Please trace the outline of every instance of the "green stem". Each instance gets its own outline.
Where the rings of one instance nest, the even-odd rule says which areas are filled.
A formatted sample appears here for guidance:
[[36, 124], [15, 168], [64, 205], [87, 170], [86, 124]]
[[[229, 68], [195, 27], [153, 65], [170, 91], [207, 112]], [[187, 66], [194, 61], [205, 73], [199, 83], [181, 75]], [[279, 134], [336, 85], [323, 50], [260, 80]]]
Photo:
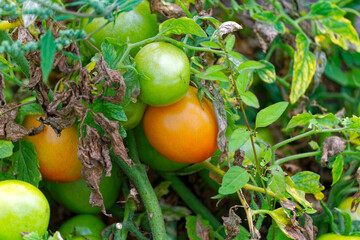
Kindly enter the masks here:
[[13, 77], [9, 75], [8, 74], [1, 71], [0, 72], [0, 73], [4, 75], [4, 77], [10, 80], [16, 84], [21, 87], [22, 86], [22, 82], [17, 79], [15, 78], [17, 77]]
[[280, 77], [276, 76], [276, 81], [277, 81], [285, 87], [288, 88], [290, 88], [291, 85], [287, 81]]
[[160, 172], [157, 173], [162, 177], [168, 181], [170, 181], [172, 187], [178, 194], [183, 200], [194, 212], [210, 222], [214, 229], [218, 229], [222, 226], [220, 223], [211, 213], [198, 199], [181, 181], [176, 175]]
[[[28, 62], [24, 56], [20, 54], [16, 54], [10, 53], [9, 54], [14, 60], [24, 74], [27, 78], [30, 78], [30, 73], [29, 75], [30, 70], [28, 64]], [[10, 37], [6, 31], [7, 30], [0, 30], [0, 42], [7, 41], [11, 44], [13, 43], [12, 39]]]
[[313, 20], [314, 18], [314, 17], [310, 15], [306, 15], [304, 16], [299, 18], [294, 21], [297, 25], [298, 24], [303, 21], [306, 20]]
[[[131, 232], [136, 238], [136, 239], [143, 240], [148, 240], [148, 238], [144, 237], [140, 231], [136, 228], [132, 222], [128, 221], [121, 223], [123, 228], [124, 229], [125, 229]], [[126, 239], [125, 237], [124, 239]]]
[[128, 131], [128, 135], [126, 139], [126, 142], [129, 149], [129, 156], [135, 164], [135, 166], [129, 167], [125, 162], [112, 152], [111, 153], [111, 157], [117, 162], [124, 172], [134, 184], [141, 198], [146, 209], [147, 214], [153, 235], [153, 239], [157, 240], [161, 240], [166, 239], [166, 233], [165, 228], [164, 221], [159, 203], [154, 191], [150, 183], [146, 173], [145, 167], [140, 163], [137, 152], [136, 147], [134, 136], [132, 131]]
[[338, 231], [336, 227], [334, 222], [334, 218], [332, 213], [326, 205], [321, 201], [320, 202], [320, 203], [324, 210], [327, 215], [328, 215], [329, 219], [330, 227], [333, 233], [339, 234], [338, 233]]
[[304, 158], [308, 157], [321, 155], [323, 153], [320, 151], [315, 151], [313, 152], [303, 153], [290, 156], [279, 159], [275, 161], [275, 165], [276, 163], [277, 165], [285, 163], [289, 161], [297, 159]]
[[178, 0], [178, 2], [180, 6], [186, 14], [188, 18], [192, 18], [192, 16], [189, 10], [187, 9], [182, 0]]

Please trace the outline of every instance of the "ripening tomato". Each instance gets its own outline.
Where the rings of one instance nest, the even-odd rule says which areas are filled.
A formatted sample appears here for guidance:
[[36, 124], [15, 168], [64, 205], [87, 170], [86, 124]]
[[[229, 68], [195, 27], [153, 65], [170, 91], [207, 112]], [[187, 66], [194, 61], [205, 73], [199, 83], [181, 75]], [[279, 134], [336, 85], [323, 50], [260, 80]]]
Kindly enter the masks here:
[[63, 237], [66, 237], [72, 234], [89, 235], [96, 237], [100, 237], [101, 239], [101, 233], [102, 231], [106, 226], [100, 219], [95, 216], [86, 214], [82, 214], [74, 217], [65, 222], [59, 229], [59, 231]]
[[146, 137], [151, 145], [163, 156], [173, 161], [183, 163], [195, 163], [203, 161], [210, 157], [217, 150], [217, 137], [218, 129], [217, 120], [211, 102], [205, 98], [202, 99], [203, 109], [197, 96], [197, 89], [191, 86], [185, 96], [179, 101], [169, 106], [163, 107], [155, 107], [149, 106], [144, 115], [143, 122], [143, 126]]
[[20, 233], [23, 232], [37, 232], [40, 237], [46, 232], [49, 223], [50, 213], [50, 208], [47, 199], [39, 189], [29, 183], [18, 180], [8, 180], [0, 182], [0, 239], [9, 240], [19, 240], [23, 239]]
[[338, 208], [347, 212], [350, 216], [353, 221], [360, 221], [360, 207], [357, 208], [355, 212], [351, 212], [351, 206], [353, 200], [355, 200], [351, 197], [349, 197], [345, 199], [339, 204]]
[[147, 105], [140, 100], [138, 98], [137, 102], [131, 102], [127, 104], [124, 108], [124, 111], [127, 117], [127, 121], [123, 122], [123, 127], [127, 130], [131, 129], [135, 127], [139, 124], [143, 117], [143, 115], [147, 106]]
[[[78, 138], [76, 125], [63, 130], [60, 137], [58, 136], [50, 126], [45, 125], [44, 129], [40, 134], [33, 136], [27, 136], [23, 139], [28, 140], [34, 144], [39, 162], [39, 169], [44, 179], [51, 181], [64, 183], [76, 181], [80, 178], [82, 164], [77, 155]], [[40, 125], [40, 122], [35, 119], [41, 116], [28, 115], [23, 122], [23, 126], [29, 130], [32, 126], [36, 127]]]
[[338, 235], [334, 233], [328, 233], [323, 235], [316, 239], [319, 240], [360, 240], [360, 236], [346, 236]]
[[141, 49], [135, 57], [136, 68], [140, 75], [140, 99], [145, 103], [152, 106], [166, 106], [174, 103], [180, 100], [186, 93], [188, 91], [190, 78], [190, 66], [189, 61], [186, 55], [182, 50], [171, 44], [163, 42], [155, 42], [147, 45]]

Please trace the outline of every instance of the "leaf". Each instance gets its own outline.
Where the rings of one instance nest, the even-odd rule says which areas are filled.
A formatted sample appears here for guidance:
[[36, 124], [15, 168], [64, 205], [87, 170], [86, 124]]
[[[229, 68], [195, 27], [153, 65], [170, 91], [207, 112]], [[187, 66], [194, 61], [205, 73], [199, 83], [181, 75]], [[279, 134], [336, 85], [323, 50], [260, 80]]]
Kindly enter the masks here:
[[[274, 240], [272, 239], [279, 240], [290, 240], [292, 239], [288, 237], [276, 226], [278, 225], [274, 225], [272, 224], [269, 229], [268, 232], [266, 239], [269, 240]], [[273, 230], [274, 232], [273, 227], [275, 226], [275, 239], [273, 236]]]
[[345, 15], [347, 13], [339, 8], [339, 7], [334, 4], [330, 3], [331, 2], [321, 1], [323, 2], [319, 2], [312, 5], [309, 14], [309, 16], [313, 16], [317, 18], [315, 19], [320, 19], [336, 17], [341, 17]]
[[260, 69], [256, 69], [255, 71], [261, 79], [263, 81], [270, 84], [275, 82], [276, 81], [276, 77], [275, 68], [272, 63], [269, 62], [265, 60], [260, 60], [261, 63], [265, 65], [265, 67]]
[[4, 140], [0, 140], [0, 159], [4, 158], [9, 157], [13, 154], [13, 150], [14, 146], [12, 142], [10, 141]]
[[112, 67], [114, 67], [113, 65], [117, 57], [116, 51], [114, 47], [115, 46], [111, 44], [107, 41], [103, 41], [101, 45], [101, 51], [105, 61], [108, 63], [111, 69], [115, 69]]
[[185, 226], [187, 230], [188, 237], [192, 240], [198, 240], [207, 239], [209, 238], [204, 238], [203, 239], [202, 234], [204, 234], [204, 229], [205, 231], [205, 235], [207, 231], [206, 230], [210, 230], [211, 228], [210, 224], [209, 224], [208, 220], [202, 218], [198, 216], [187, 216], [186, 219], [186, 224]]
[[229, 81], [228, 77], [221, 71], [226, 68], [220, 65], [214, 65], [206, 70], [206, 72], [199, 73], [195, 75], [197, 77], [203, 79], [216, 81], [227, 82]]
[[92, 105], [91, 108], [95, 113], [101, 112], [102, 113], [110, 120], [121, 121], [127, 121], [127, 118], [122, 106], [119, 104], [114, 104], [110, 102], [102, 100], [96, 99]]
[[169, 35], [174, 34], [178, 35], [183, 34], [190, 34], [205, 38], [207, 35], [203, 29], [198, 25], [197, 25], [195, 21], [191, 19], [186, 17], [181, 17], [183, 18], [174, 19], [174, 18], [167, 20], [159, 25], [159, 32], [163, 34]]
[[263, 127], [265, 127], [271, 124], [277, 120], [284, 112], [286, 109], [288, 105], [288, 102], [280, 102], [269, 106], [266, 108], [259, 111], [256, 117], [256, 128]]
[[257, 98], [252, 92], [248, 91], [240, 95], [243, 102], [247, 105], [255, 108], [259, 108], [259, 102]]
[[229, 153], [232, 153], [239, 149], [249, 138], [251, 134], [251, 132], [241, 128], [237, 129], [232, 133], [232, 134], [229, 141]]
[[27, 115], [43, 115], [43, 111], [40, 104], [36, 103], [30, 103], [32, 104], [27, 104], [20, 107], [17, 117], [17, 120], [20, 122], [18, 123], [22, 123], [24, 119]]
[[226, 39], [226, 43], [225, 48], [226, 52], [230, 52], [233, 48], [234, 47], [235, 41], [236, 40], [234, 35], [229, 35]]
[[295, 189], [295, 185], [294, 183], [290, 177], [285, 177], [286, 187], [286, 192], [291, 195], [294, 199], [304, 207], [307, 208], [312, 208], [311, 203], [306, 200], [305, 196], [305, 192], [297, 189], [296, 187]]
[[295, 188], [296, 188], [305, 192], [306, 193], [311, 193], [315, 194], [320, 192], [326, 188], [320, 184], [319, 179], [320, 181], [320, 175], [310, 171], [304, 171], [298, 173], [291, 177], [291, 178], [294, 183]]
[[262, 63], [257, 61], [250, 61], [252, 60], [244, 62], [241, 64], [240, 65], [237, 70], [239, 71], [247, 69], [246, 70], [260, 69], [265, 67], [266, 66]]
[[333, 164], [332, 169], [332, 175], [333, 181], [331, 185], [332, 186], [339, 180], [341, 176], [343, 171], [343, 167], [344, 163], [343, 158], [341, 154], [338, 154]]
[[40, 235], [36, 232], [29, 232], [31, 233], [26, 233], [28, 234], [24, 235], [22, 239], [25, 240], [42, 240], [41, 236], [38, 236]]
[[313, 77], [315, 73], [316, 65], [315, 57], [313, 53], [309, 49], [310, 44], [308, 40], [304, 34], [300, 33], [296, 37], [296, 46], [297, 48], [294, 57], [294, 61], [293, 78], [291, 86], [290, 101], [291, 104], [295, 103], [306, 91], [311, 82]]
[[246, 171], [246, 170], [238, 166], [232, 166], [226, 173], [223, 178], [223, 181], [221, 186], [219, 189], [219, 193], [224, 195], [228, 195], [236, 192], [242, 188], [249, 180], [249, 175]]
[[314, 119], [314, 116], [310, 113], [303, 113], [295, 116], [291, 119], [287, 126], [287, 129], [293, 128], [298, 126], [302, 126], [307, 124], [311, 121], [310, 120]]
[[48, 77], [52, 69], [54, 58], [56, 51], [56, 47], [54, 39], [51, 30], [48, 30], [45, 35], [43, 35], [40, 41], [40, 48], [41, 68], [42, 72], [44, 81], [48, 83]]
[[39, 161], [36, 154], [35, 147], [31, 142], [27, 141], [23, 141], [19, 140], [18, 143], [18, 149], [13, 155], [13, 170], [17, 175], [17, 179], [27, 182], [37, 187], [41, 179], [41, 175], [39, 171]]
[[271, 170], [271, 174], [272, 176], [270, 182], [268, 186], [270, 190], [277, 194], [278, 196], [283, 197], [285, 193], [286, 190], [285, 177], [284, 173], [282, 169], [279, 165], [274, 165], [270, 167], [269, 170]]
[[215, 42], [205, 41], [206, 42], [201, 42], [200, 45], [204, 47], [212, 48], [216, 49], [220, 49], [220, 48], [219, 44]]

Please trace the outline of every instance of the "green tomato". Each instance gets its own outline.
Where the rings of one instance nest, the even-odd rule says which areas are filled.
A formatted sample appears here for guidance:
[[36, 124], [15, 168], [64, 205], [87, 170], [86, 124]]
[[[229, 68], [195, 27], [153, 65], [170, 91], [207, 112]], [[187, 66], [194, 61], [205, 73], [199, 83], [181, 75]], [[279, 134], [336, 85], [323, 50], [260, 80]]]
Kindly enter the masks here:
[[169, 160], [156, 151], [150, 144], [146, 138], [143, 128], [142, 123], [141, 123], [137, 125], [137, 126], [134, 130], [135, 139], [136, 139], [137, 148], [140, 160], [144, 163], [148, 165], [152, 168], [159, 171], [175, 171], [185, 167], [189, 164], [185, 164], [179, 163]]
[[95, 237], [100, 237], [101, 239], [101, 233], [102, 231], [106, 226], [100, 219], [92, 215], [85, 214], [81, 214], [74, 217], [65, 222], [59, 229], [59, 231], [63, 237], [66, 237], [73, 233], [75, 234], [84, 235], [91, 235]]
[[49, 204], [46, 198], [40, 190], [31, 184], [18, 180], [8, 180], [0, 182], [0, 239], [17, 240], [22, 240], [21, 232], [37, 232], [40, 237], [46, 232], [49, 223], [50, 213], [50, 209]]
[[185, 53], [180, 49], [171, 44], [163, 42], [156, 42], [149, 44], [142, 48], [135, 57], [136, 68], [140, 74], [140, 99], [145, 103], [152, 106], [166, 106], [176, 102], [182, 98], [188, 92], [190, 77], [190, 66], [189, 61]]
[[144, 113], [147, 106], [147, 105], [140, 100], [137, 100], [137, 103], [131, 102], [124, 107], [124, 111], [127, 117], [127, 121], [123, 122], [123, 127], [127, 130], [131, 129], [137, 126], [142, 119]]
[[101, 237], [90, 235], [86, 235], [82, 236], [75, 236], [68, 238], [64, 239], [67, 240], [101, 240]]
[[333, 233], [330, 233], [322, 235], [316, 240], [360, 240], [360, 236], [346, 236], [338, 235]]
[[349, 197], [345, 199], [339, 204], [338, 208], [345, 211], [345, 212], [349, 213], [350, 216], [353, 221], [360, 221], [360, 207], [357, 208], [356, 212], [351, 212], [351, 204], [354, 199], [351, 197]]
[[[95, 46], [99, 49], [101, 49], [101, 44], [105, 39], [107, 37], [113, 38], [117, 38], [120, 43], [125, 43], [129, 39], [130, 43], [135, 43], [154, 36], [158, 33], [157, 23], [157, 19], [155, 14], [151, 14], [149, 3], [146, 1], [142, 1], [136, 8], [129, 12], [123, 12], [119, 14], [116, 18], [114, 23], [110, 22], [103, 28], [97, 32], [93, 34], [89, 40]], [[88, 34], [94, 32], [106, 23], [107, 23], [107, 20], [103, 18], [94, 18], [91, 22], [84, 27], [84, 29]], [[131, 50], [131, 55], [135, 55], [140, 48], [136, 48]], [[96, 53], [95, 52], [92, 47], [88, 47], [92, 53]], [[85, 20], [85, 25], [87, 22]]]
[[[85, 179], [81, 179], [75, 182], [67, 183], [58, 183], [47, 181], [47, 187], [49, 191], [53, 198], [75, 213], [84, 213], [95, 214], [101, 211], [99, 207], [93, 207], [89, 204], [89, 200], [91, 189], [87, 185]], [[122, 177], [115, 164], [113, 164], [113, 169], [111, 177], [107, 177], [103, 176], [100, 183], [100, 191], [102, 194], [105, 206], [107, 208], [111, 207], [115, 202], [121, 185]]]

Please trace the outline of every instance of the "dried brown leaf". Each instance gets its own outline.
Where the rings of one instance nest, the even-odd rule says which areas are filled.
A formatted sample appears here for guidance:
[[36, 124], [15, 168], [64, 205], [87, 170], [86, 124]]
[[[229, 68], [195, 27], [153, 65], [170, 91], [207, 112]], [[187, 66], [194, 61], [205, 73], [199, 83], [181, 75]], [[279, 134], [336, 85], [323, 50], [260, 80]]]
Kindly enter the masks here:
[[326, 138], [323, 144], [323, 148], [322, 152], [321, 163], [323, 166], [325, 165], [329, 166], [328, 158], [332, 157], [344, 151], [345, 147], [345, 143], [346, 141], [337, 136], [334, 136]]
[[196, 235], [201, 238], [199, 239], [205, 240], [209, 240], [210, 238], [209, 233], [210, 227], [205, 227], [202, 223], [200, 217], [198, 217], [196, 223]]
[[223, 221], [223, 224], [227, 231], [227, 233], [226, 240], [230, 240], [235, 238], [240, 232], [240, 230], [239, 226], [241, 223], [241, 218], [235, 213], [234, 208], [237, 209], [237, 206], [234, 206], [229, 209], [229, 217], [222, 217]]
[[169, 19], [170, 18], [178, 18], [186, 16], [186, 14], [180, 6], [176, 4], [167, 2], [163, 0], [149, 0], [150, 4], [151, 12], [154, 13], [159, 13], [163, 15], [165, 17]]
[[224, 35], [235, 32], [242, 29], [242, 26], [239, 24], [233, 21], [229, 21], [222, 23], [219, 28], [214, 32], [214, 36], [218, 35], [218, 36], [222, 37]]

